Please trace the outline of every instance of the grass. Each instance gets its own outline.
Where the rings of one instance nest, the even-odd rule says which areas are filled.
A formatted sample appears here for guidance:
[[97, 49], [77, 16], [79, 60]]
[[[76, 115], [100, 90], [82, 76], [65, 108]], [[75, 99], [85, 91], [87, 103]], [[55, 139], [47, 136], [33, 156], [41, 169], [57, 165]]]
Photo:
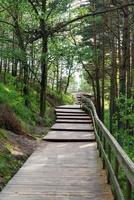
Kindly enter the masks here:
[[2, 189], [4, 185], [8, 182], [10, 178], [14, 175], [24, 162], [25, 159], [26, 161], [27, 156], [24, 155], [18, 158], [20, 159], [17, 159], [12, 153], [12, 149], [14, 149], [14, 144], [8, 139], [9, 135], [10, 134], [6, 131], [2, 129], [0, 129], [0, 142], [1, 140], [0, 147], [0, 179], [1, 177], [2, 181], [0, 181], [0, 190]]
[[[15, 80], [13, 77], [9, 76], [7, 84], [0, 83], [0, 103], [4, 103], [11, 107], [14, 112], [15, 112], [19, 119], [29, 124], [34, 125], [36, 124], [36, 120], [39, 115], [39, 94], [32, 88], [30, 88], [30, 93], [29, 97], [30, 101], [30, 108], [27, 108], [24, 103], [25, 100], [23, 95], [22, 94], [22, 90], [20, 86], [16, 86], [15, 81]], [[50, 126], [53, 122], [54, 118], [54, 109], [55, 105], [64, 104], [73, 104], [74, 100], [72, 96], [68, 94], [66, 95], [62, 93], [63, 94], [60, 94], [55, 91], [52, 91], [48, 86], [47, 91], [47, 100], [46, 105], [47, 103], [46, 109], [46, 113], [44, 121], [46, 126]]]
[[[16, 80], [11, 76], [7, 77], [8, 82], [6, 84], [0, 83], [0, 103], [1, 105], [5, 104], [8, 105], [19, 120], [23, 129], [31, 132], [32, 128], [37, 125], [38, 120], [39, 116], [39, 94], [32, 88], [30, 88], [30, 94], [29, 98], [31, 103], [30, 108], [30, 109], [25, 106], [24, 102], [25, 100], [23, 95], [22, 94], [22, 89], [20, 84], [16, 85]], [[3, 187], [8, 181], [17, 171], [22, 165], [28, 156], [24, 154], [23, 155], [19, 155], [19, 159], [14, 153], [14, 151], [15, 145], [17, 149], [16, 143], [14, 144], [10, 141], [9, 136], [10, 132], [6, 131], [7, 130], [0, 129], [0, 142], [1, 140], [0, 147], [0, 188], [2, 189]], [[43, 123], [46, 127], [50, 127], [55, 119], [54, 110], [55, 105], [66, 104], [72, 104], [73, 102], [73, 98], [71, 95], [57, 94], [57, 92], [52, 90], [48, 88], [47, 91], [48, 95], [47, 96], [46, 116], [43, 120], [42, 118]], [[38, 134], [32, 134], [38, 138], [39, 138]], [[17, 144], [20, 145], [21, 143]], [[17, 137], [17, 135], [14, 136]]]
[[11, 85], [12, 84], [8, 85], [5, 85], [1, 83], [0, 84], [0, 103], [4, 103], [10, 106], [14, 112], [15, 112], [18, 117], [27, 122], [30, 123], [33, 121], [35, 121], [34, 115], [33, 111], [27, 108], [24, 104], [24, 99], [22, 95], [21, 96], [21, 92], [17, 91], [16, 92], [15, 86]]

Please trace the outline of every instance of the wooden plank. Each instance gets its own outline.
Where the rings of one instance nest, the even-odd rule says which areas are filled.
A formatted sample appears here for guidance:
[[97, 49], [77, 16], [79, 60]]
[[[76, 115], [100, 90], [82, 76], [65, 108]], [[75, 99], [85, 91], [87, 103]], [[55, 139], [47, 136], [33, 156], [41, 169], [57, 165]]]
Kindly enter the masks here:
[[[63, 196], [64, 195], [54, 196], [54, 194], [51, 198], [51, 196], [43, 195], [44, 194], [40, 195], [32, 196], [34, 195], [20, 195], [22, 196], [15, 194], [17, 195], [6, 195], [5, 197], [5, 195], [0, 198], [0, 200], [69, 200], [67, 199], [72, 200], [81, 200], [81, 196], [79, 197], [75, 195], [76, 196], [70, 196], [68, 197], [67, 195]], [[93, 197], [82, 196], [82, 200], [93, 200]], [[95, 200], [103, 200], [99, 198], [98, 198], [95, 198]], [[103, 199], [105, 200], [106, 200], [108, 199]]]
[[70, 109], [80, 109], [82, 107], [79, 105], [61, 105], [63, 106], [58, 106], [55, 108], [59, 108]]
[[[134, 187], [134, 164], [133, 162], [122, 148], [117, 141], [105, 126], [99, 118], [97, 114], [96, 109], [93, 103], [90, 99], [87, 99], [83, 97], [83, 107], [87, 110], [91, 109], [94, 115], [94, 119], [100, 131], [101, 131], [107, 142], [110, 146], [112, 150], [116, 156], [116, 158], [118, 161], [120, 165], [124, 171], [125, 174], [127, 178], [130, 182], [133, 187]], [[87, 106], [88, 104], [89, 106], [89, 107]]]
[[57, 112], [56, 115], [59, 116], [82, 116], [80, 117], [85, 116], [89, 116], [85, 113], [65, 113]]
[[56, 130], [71, 131], [93, 131], [93, 125], [91, 124], [83, 124], [85, 125], [81, 124], [79, 124], [67, 123], [69, 124], [65, 123], [58, 123], [54, 124], [51, 128], [51, 130]]
[[44, 140], [47, 140], [52, 141], [50, 140], [57, 141], [55, 140], [62, 141], [67, 141], [65, 140], [70, 141], [95, 141], [95, 139], [94, 132], [90, 133], [92, 132], [84, 132], [80, 131], [82, 132], [68, 131], [50, 131], [44, 138]]
[[[70, 110], [70, 108], [66, 109], [71, 113], [65, 112], [64, 115], [56, 116], [69, 123], [57, 123], [51, 127], [56, 131], [50, 131], [44, 138], [45, 142], [43, 142], [38, 149], [34, 152], [23, 166], [14, 177], [7, 185], [4, 189], [0, 194], [0, 200], [68, 200], [108, 200], [106, 199], [113, 200], [110, 188], [106, 183], [106, 176], [101, 169], [101, 165], [96, 148], [95, 137], [93, 133], [93, 125], [89, 123], [91, 121], [88, 115], [82, 113], [75, 112], [73, 106], [72, 107], [73, 114]], [[72, 124], [68, 121], [70, 118], [74, 119]], [[78, 123], [74, 123], [77, 119]], [[87, 120], [89, 124], [85, 124]], [[62, 131], [63, 128], [66, 131]]]
[[87, 120], [75, 119], [76, 120], [72, 119], [74, 120], [70, 119], [58, 119], [57, 118], [56, 123], [77, 123], [86, 124], [84, 123], [89, 124], [93, 123], [92, 122], [91, 120]]
[[101, 169], [101, 164], [98, 155], [96, 147], [96, 143], [79, 142], [75, 143], [58, 143], [43, 142], [39, 148], [34, 152], [24, 165], [14, 177], [8, 184], [0, 194], [0, 200], [64, 200], [108, 200], [106, 199], [113, 200], [110, 188], [106, 183], [105, 173]]
[[72, 120], [70, 119], [75, 120], [90, 120], [92, 119], [88, 116], [58, 116], [55, 118], [60, 119], [69, 119]]
[[86, 113], [81, 109], [55, 109], [56, 112], [63, 113]]

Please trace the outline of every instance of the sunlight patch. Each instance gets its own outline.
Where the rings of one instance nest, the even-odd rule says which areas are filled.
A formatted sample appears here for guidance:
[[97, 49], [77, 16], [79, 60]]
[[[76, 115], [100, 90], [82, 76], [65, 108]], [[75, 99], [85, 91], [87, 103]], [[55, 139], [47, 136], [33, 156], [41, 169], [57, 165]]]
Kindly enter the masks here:
[[82, 145], [78, 148], [85, 148], [90, 147], [96, 145], [93, 143], [91, 143], [89, 144]]

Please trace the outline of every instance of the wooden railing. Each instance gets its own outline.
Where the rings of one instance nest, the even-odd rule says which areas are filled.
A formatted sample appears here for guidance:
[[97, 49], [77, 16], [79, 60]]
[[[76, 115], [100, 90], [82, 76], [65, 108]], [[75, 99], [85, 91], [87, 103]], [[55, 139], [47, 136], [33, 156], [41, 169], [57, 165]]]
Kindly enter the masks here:
[[[107, 175], [108, 183], [112, 185], [112, 189], [115, 196], [115, 199], [122, 200], [132, 200], [132, 192], [134, 185], [134, 164], [116, 140], [110, 133], [109, 131], [102, 122], [99, 118], [97, 114], [96, 109], [93, 103], [89, 98], [82, 96], [81, 97], [81, 105], [85, 111], [89, 112], [92, 117], [94, 126], [95, 133], [97, 144], [97, 146], [99, 150], [99, 154], [102, 159], [103, 164], [103, 168], [106, 169]], [[121, 169], [125, 175], [125, 181], [126, 186], [125, 193], [124, 195], [124, 190], [122, 190], [119, 182], [119, 175]], [[134, 151], [134, 149], [131, 150]]]

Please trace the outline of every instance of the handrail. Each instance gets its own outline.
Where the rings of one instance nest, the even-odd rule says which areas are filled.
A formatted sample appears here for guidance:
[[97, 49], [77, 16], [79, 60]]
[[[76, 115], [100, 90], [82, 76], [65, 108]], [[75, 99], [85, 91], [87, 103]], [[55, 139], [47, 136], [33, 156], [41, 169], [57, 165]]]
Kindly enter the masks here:
[[[134, 164], [131, 159], [130, 159], [126, 153], [121, 147], [114, 137], [113, 137], [109, 131], [102, 122], [99, 118], [97, 114], [96, 109], [93, 103], [90, 98], [86, 98], [85, 96], [81, 96], [81, 104], [83, 108], [91, 114], [93, 119], [94, 125], [97, 131], [95, 131], [96, 138], [97, 142], [99, 148], [100, 156], [102, 156], [103, 162], [103, 166], [104, 168], [107, 167], [108, 177], [108, 181], [109, 179], [112, 183], [114, 187], [116, 197], [120, 200], [125, 200], [123, 199], [131, 200], [132, 192], [132, 187], [134, 187]], [[118, 181], [118, 175], [119, 167], [123, 167], [121, 168], [123, 169], [127, 180], [126, 179], [127, 185], [127, 190], [126, 199], [124, 196]], [[111, 162], [111, 151], [113, 152], [116, 159], [115, 160], [115, 169], [113, 169]]]

